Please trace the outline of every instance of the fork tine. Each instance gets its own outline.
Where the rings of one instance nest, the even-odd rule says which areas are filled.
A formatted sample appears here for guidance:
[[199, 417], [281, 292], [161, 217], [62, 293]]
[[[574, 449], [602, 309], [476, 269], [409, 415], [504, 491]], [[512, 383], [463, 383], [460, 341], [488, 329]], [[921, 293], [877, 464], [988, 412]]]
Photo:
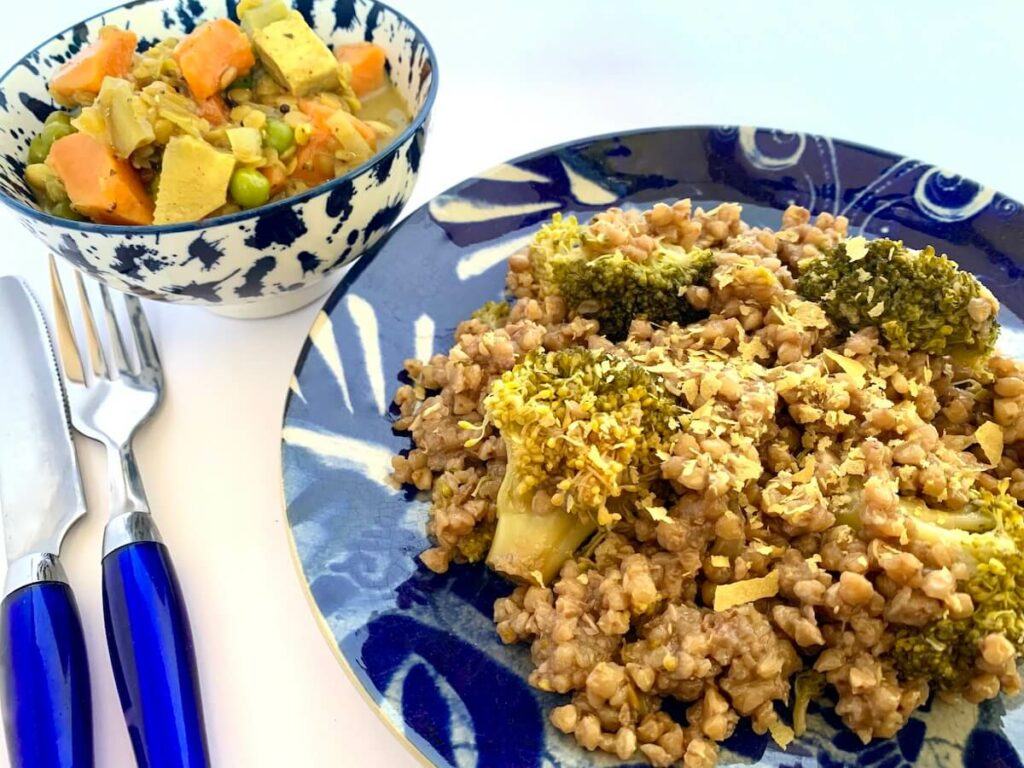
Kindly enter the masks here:
[[109, 378], [108, 368], [103, 350], [97, 330], [91, 303], [81, 273], [76, 270], [75, 275], [80, 301], [88, 350], [94, 376]]
[[162, 372], [159, 356], [152, 333], [141, 302], [138, 298], [132, 295], [126, 295], [124, 298], [132, 331], [136, 344], [139, 362], [140, 372], [156, 376], [160, 376]]
[[70, 381], [81, 384], [86, 384], [85, 371], [75, 338], [61, 281], [54, 257], [50, 253], [49, 260], [52, 300], [54, 308], [57, 344], [57, 351], [60, 358], [65, 377]]
[[122, 375], [131, 377], [132, 371], [128, 361], [123, 339], [113, 306], [109, 291], [101, 282], [99, 286], [110, 339], [111, 355], [114, 364]]

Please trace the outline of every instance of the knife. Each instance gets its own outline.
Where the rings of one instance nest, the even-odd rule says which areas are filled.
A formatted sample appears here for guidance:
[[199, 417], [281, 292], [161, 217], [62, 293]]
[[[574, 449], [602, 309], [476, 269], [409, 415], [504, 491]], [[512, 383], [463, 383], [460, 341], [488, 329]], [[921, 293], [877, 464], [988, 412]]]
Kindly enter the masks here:
[[44, 317], [25, 285], [18, 278], [4, 277], [0, 279], [0, 502], [8, 567], [0, 610], [0, 670], [4, 723], [11, 766], [15, 768], [87, 768], [93, 765], [93, 741], [89, 674], [83, 632], [76, 604], [59, 559], [60, 546], [69, 528], [87, 512], [69, 422], [67, 404]]

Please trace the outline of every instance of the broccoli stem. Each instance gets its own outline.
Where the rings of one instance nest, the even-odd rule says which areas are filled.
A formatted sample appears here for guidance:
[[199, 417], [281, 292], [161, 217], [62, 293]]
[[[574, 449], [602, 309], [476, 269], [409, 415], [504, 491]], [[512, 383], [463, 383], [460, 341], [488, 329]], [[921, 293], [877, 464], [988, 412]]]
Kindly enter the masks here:
[[982, 533], [993, 530], [996, 526], [996, 520], [990, 515], [972, 505], [958, 511], [953, 511], [933, 509], [920, 499], [914, 498], [900, 498], [900, 507], [903, 512], [919, 521], [937, 526], [943, 529], [973, 533]]
[[589, 516], [584, 517], [558, 509], [539, 512], [533, 510], [533, 493], [515, 493], [519, 482], [511, 461], [500, 489], [497, 501], [497, 523], [487, 562], [493, 569], [518, 580], [535, 583], [540, 579], [546, 586], [555, 577], [563, 564], [597, 528], [596, 520]]
[[561, 566], [597, 528], [596, 521], [584, 519], [560, 511], [539, 515], [524, 510], [508, 511], [499, 517], [487, 562], [492, 568], [513, 578], [535, 582], [538, 572], [544, 584], [548, 584], [557, 574]]

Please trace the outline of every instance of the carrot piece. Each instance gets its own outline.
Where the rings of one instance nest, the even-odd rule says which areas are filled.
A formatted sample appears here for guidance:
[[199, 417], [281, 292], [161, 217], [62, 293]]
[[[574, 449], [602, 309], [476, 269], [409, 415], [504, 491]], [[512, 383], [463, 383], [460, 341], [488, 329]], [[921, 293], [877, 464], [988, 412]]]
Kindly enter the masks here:
[[114, 27], [104, 27], [99, 32], [98, 38], [66, 63], [51, 81], [50, 89], [55, 98], [66, 104], [76, 92], [84, 92], [98, 94], [105, 76], [121, 77], [129, 72], [138, 39], [134, 33]]
[[312, 121], [315, 129], [326, 133], [330, 133], [330, 129], [327, 125], [327, 121], [334, 113], [337, 109], [324, 104], [323, 102], [311, 99], [299, 99], [299, 110], [307, 115]]
[[334, 175], [334, 152], [339, 146], [326, 122], [336, 110], [321, 102], [309, 99], [299, 99], [299, 109], [311, 119], [313, 131], [306, 144], [299, 146], [296, 155], [296, 167], [291, 175], [311, 187], [316, 186], [330, 180]]
[[[338, 110], [319, 101], [308, 99], [299, 99], [299, 109], [310, 118], [313, 126], [313, 132], [306, 144], [299, 147], [296, 153], [297, 165], [292, 175], [312, 187], [334, 178], [334, 152], [340, 146], [328, 121]], [[371, 146], [375, 147], [376, 135], [370, 126], [352, 115], [348, 115], [356, 129]]]
[[[300, 110], [308, 116], [313, 122], [316, 130], [332, 133], [327, 121], [336, 113], [337, 109], [316, 100], [302, 99], [298, 101]], [[376, 134], [370, 126], [350, 113], [349, 118], [354, 124], [359, 133], [372, 145], [376, 142]]]
[[284, 169], [278, 164], [259, 167], [259, 171], [267, 178], [271, 188], [271, 195], [275, 194], [283, 188], [287, 181], [287, 176]]
[[327, 181], [334, 177], [334, 152], [338, 146], [336, 141], [330, 133], [315, 131], [306, 144], [299, 147], [296, 153], [296, 167], [291, 176], [304, 182], [310, 187], [314, 187]]
[[218, 93], [203, 101], [198, 103], [198, 115], [209, 121], [212, 126], [218, 126], [226, 124], [229, 120], [229, 111], [227, 106], [220, 94]]
[[350, 84], [358, 97], [382, 87], [385, 81], [385, 73], [386, 53], [382, 47], [368, 42], [354, 43], [337, 47], [336, 56], [339, 62], [348, 63], [351, 67], [352, 75]]
[[248, 73], [256, 62], [249, 39], [235, 23], [224, 17], [203, 23], [177, 45], [173, 54], [196, 101], [203, 102], [231, 84], [222, 80], [226, 79], [231, 81]]
[[73, 206], [84, 215], [99, 223], [137, 225], [147, 225], [153, 222], [154, 205], [133, 167], [125, 160], [116, 157], [110, 147], [90, 135], [80, 132], [65, 136], [54, 142], [46, 161], [63, 183]]

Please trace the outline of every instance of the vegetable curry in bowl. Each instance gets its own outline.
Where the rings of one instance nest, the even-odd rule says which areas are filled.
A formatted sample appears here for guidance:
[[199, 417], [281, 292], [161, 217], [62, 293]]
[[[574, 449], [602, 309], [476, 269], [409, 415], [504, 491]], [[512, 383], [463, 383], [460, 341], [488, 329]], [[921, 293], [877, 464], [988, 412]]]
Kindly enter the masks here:
[[144, 225], [187, 222], [253, 208], [295, 195], [350, 171], [380, 152], [410, 121], [409, 109], [386, 75], [386, 52], [372, 43], [343, 44], [332, 51], [284, 0], [240, 0], [237, 9], [240, 25], [224, 17], [204, 22], [183, 38], [167, 38], [145, 48], [133, 32], [115, 27], [104, 27], [97, 40], [69, 60], [50, 82], [50, 93], [63, 108], [53, 112], [29, 146], [25, 177], [39, 204], [53, 215], [105, 224]]

